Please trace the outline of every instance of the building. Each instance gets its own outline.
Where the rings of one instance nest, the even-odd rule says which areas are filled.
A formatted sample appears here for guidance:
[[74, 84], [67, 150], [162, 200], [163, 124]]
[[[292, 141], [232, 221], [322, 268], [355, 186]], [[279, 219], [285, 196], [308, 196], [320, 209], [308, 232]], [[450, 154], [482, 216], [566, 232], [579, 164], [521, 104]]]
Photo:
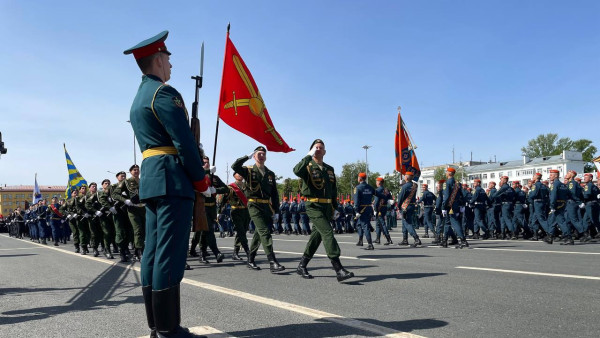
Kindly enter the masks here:
[[522, 156], [520, 160], [502, 162], [480, 163], [466, 162], [455, 164], [423, 168], [419, 183], [425, 183], [431, 186], [434, 182], [435, 169], [439, 167], [446, 167], [451, 166], [464, 173], [462, 183], [466, 183], [472, 186], [473, 180], [477, 178], [481, 179], [483, 189], [487, 188], [491, 181], [499, 182], [501, 176], [509, 176], [509, 182], [519, 180], [524, 186], [531, 179], [534, 173], [538, 172], [542, 173], [543, 180], [548, 178], [550, 169], [557, 169], [560, 173], [560, 177], [564, 177], [565, 173], [571, 170], [577, 171], [579, 177], [582, 177], [585, 163], [582, 158], [582, 153], [573, 151], [564, 151], [559, 155], [549, 156], [530, 159], [526, 156]]
[[[18, 207], [25, 208], [25, 202], [30, 203], [33, 201], [33, 195], [34, 185], [20, 185], [18, 186], [0, 186], [0, 214], [5, 217]], [[66, 186], [48, 186], [38, 185], [43, 198], [49, 200], [55, 196], [60, 198], [64, 198], [66, 189]]]

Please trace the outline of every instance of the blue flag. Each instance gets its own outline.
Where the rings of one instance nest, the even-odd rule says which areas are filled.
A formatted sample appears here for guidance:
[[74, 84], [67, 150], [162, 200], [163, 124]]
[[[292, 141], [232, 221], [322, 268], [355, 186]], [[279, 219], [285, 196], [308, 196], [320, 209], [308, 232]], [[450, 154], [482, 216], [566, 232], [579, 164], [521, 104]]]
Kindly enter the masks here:
[[37, 181], [37, 172], [35, 175], [35, 182], [33, 192], [33, 196], [32, 194], [33, 199], [32, 204], [37, 204], [41, 199], [42, 201], [42, 197]]
[[70, 198], [71, 189], [76, 189], [82, 186], [87, 186], [87, 181], [85, 180], [77, 169], [70, 157], [66, 149], [66, 147], [63, 143], [66, 159], [68, 172], [69, 176], [67, 186], [67, 190], [65, 193], [67, 199]]

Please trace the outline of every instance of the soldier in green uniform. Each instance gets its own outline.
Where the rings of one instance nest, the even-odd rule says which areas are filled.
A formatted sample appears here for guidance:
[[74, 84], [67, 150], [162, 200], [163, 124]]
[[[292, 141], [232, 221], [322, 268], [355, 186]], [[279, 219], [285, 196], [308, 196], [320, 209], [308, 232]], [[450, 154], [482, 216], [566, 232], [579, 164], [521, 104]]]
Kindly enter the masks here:
[[133, 229], [134, 255], [136, 259], [141, 261], [142, 255], [144, 249], [145, 235], [145, 226], [146, 216], [145, 205], [141, 203], [139, 194], [140, 170], [138, 165], [134, 163], [129, 170], [131, 176], [117, 184], [117, 189], [118, 194], [113, 194], [114, 198], [118, 200], [126, 205], [129, 219]]
[[188, 330], [181, 327], [180, 286], [184, 271], [195, 195], [194, 190], [201, 192], [206, 196], [210, 196], [209, 182], [206, 180], [198, 147], [189, 126], [189, 118], [181, 96], [178, 91], [165, 83], [170, 79], [171, 67], [169, 59], [170, 53], [163, 42], [169, 33], [165, 31], [123, 52], [127, 54], [133, 53], [139, 67], [144, 75], [130, 111], [130, 121], [143, 156], [141, 179], [139, 183], [139, 199], [146, 203], [146, 239], [144, 255], [141, 265], [141, 282], [148, 324], [151, 330], [151, 336], [168, 337], [189, 337], [193, 336]]
[[[273, 251], [273, 242], [270, 231], [270, 224], [276, 223], [279, 215], [274, 212], [279, 210], [279, 200], [278, 191], [276, 186], [275, 173], [267, 168], [264, 164], [266, 160], [266, 148], [260, 145], [251, 153], [238, 159], [232, 164], [231, 168], [242, 176], [247, 183], [246, 195], [248, 199], [248, 208], [250, 216], [256, 227], [256, 230], [251, 241], [250, 249], [250, 253], [248, 257], [248, 267], [255, 270], [261, 270], [255, 263], [255, 259], [260, 243], [267, 255], [270, 265], [270, 271], [273, 273], [285, 270], [285, 267], [279, 264]], [[255, 165], [246, 167], [242, 164], [252, 157], [255, 161]]]
[[76, 199], [76, 212], [75, 216], [77, 220], [77, 226], [79, 230], [80, 236], [80, 243], [82, 247], [82, 255], [89, 253], [88, 248], [89, 243], [90, 245], [90, 228], [88, 219], [89, 215], [85, 206], [85, 199], [87, 192], [87, 186], [80, 186], [79, 189], [79, 193]]
[[217, 221], [217, 211], [216, 194], [222, 194], [228, 192], [228, 188], [227, 187], [218, 176], [214, 175], [216, 167], [210, 165], [210, 161], [208, 156], [203, 156], [203, 167], [205, 171], [205, 175], [208, 176], [211, 183], [211, 187], [215, 189], [215, 193], [210, 196], [205, 198], [205, 209], [207, 220], [209, 227], [208, 231], [200, 231], [200, 241], [201, 253], [200, 262], [204, 263], [208, 263], [207, 258], [207, 250], [209, 247], [215, 256], [217, 263], [221, 263], [224, 257], [218, 248], [214, 232], [214, 225]]
[[320, 138], [312, 142], [309, 153], [294, 167], [294, 174], [302, 179], [302, 187], [301, 194], [306, 197], [306, 213], [314, 225], [303, 255], [297, 269], [298, 274], [307, 279], [314, 278], [308, 272], [306, 267], [322, 241], [327, 255], [330, 259], [335, 270], [338, 282], [354, 277], [353, 273], [344, 269], [340, 261], [340, 248], [334, 236], [330, 221], [341, 216], [337, 210], [337, 183], [334, 168], [323, 162], [323, 158], [326, 152], [324, 143]]
[[236, 233], [234, 239], [234, 252], [231, 259], [239, 261], [243, 259], [239, 256], [240, 248], [242, 248], [246, 254], [247, 258], [249, 257], [249, 251], [248, 242], [246, 234], [250, 221], [250, 215], [247, 208], [248, 201], [245, 195], [246, 185], [240, 173], [234, 172], [233, 176], [236, 181], [228, 185], [228, 191], [224, 195], [223, 204], [229, 203], [231, 206], [231, 217]]
[[71, 191], [71, 198], [64, 203], [61, 209], [61, 213], [65, 214], [68, 221], [69, 226], [71, 229], [73, 237], [73, 241], [75, 248], [75, 252], [78, 253], [80, 252], [80, 235], [76, 217], [74, 216], [77, 212], [76, 207], [77, 193], [77, 189], [73, 188]]
[[[91, 240], [94, 256], [95, 257], [99, 256], [98, 246], [102, 246], [103, 250], [106, 255], [106, 249], [103, 241], [103, 237], [101, 223], [100, 219], [101, 215], [100, 211], [101, 207], [98, 196], [97, 185], [95, 182], [89, 183], [89, 191], [85, 198], [85, 206], [87, 213], [83, 216], [87, 218], [89, 224], [91, 235]], [[109, 258], [113, 255], [111, 254], [106, 256]]]
[[98, 199], [101, 207], [99, 211], [101, 213], [96, 213], [100, 219], [103, 235], [105, 249], [104, 253], [106, 257], [112, 259], [111, 245], [114, 245], [115, 253], [119, 253], [115, 241], [115, 228], [112, 216], [117, 210], [113, 207], [110, 189], [111, 187], [109, 178], [102, 181], [102, 186], [103, 190], [98, 192]]
[[113, 221], [115, 225], [115, 241], [119, 247], [121, 262], [125, 263], [129, 262], [128, 256], [130, 255], [129, 248], [129, 243], [133, 243], [133, 228], [128, 217], [127, 211], [122, 208], [125, 205], [119, 200], [121, 197], [121, 188], [119, 183], [125, 180], [126, 176], [125, 171], [121, 171], [116, 174], [117, 182], [111, 186], [110, 191], [111, 202], [114, 208], [113, 217]]

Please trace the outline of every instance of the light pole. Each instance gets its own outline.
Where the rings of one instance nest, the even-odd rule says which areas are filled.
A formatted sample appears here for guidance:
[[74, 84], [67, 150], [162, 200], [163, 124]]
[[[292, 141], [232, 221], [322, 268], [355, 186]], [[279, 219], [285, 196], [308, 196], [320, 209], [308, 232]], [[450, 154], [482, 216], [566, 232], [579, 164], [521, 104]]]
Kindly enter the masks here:
[[366, 171], [366, 181], [368, 184], [368, 149], [372, 147], [373, 146], [365, 145], [361, 148], [365, 149], [365, 153]]
[[[137, 164], [136, 159], [136, 150], [135, 152], [136, 144], [136, 140], [135, 133], [133, 133], [133, 152], [134, 164]], [[132, 121], [128, 120], [126, 122], [131, 124], [131, 122]]]

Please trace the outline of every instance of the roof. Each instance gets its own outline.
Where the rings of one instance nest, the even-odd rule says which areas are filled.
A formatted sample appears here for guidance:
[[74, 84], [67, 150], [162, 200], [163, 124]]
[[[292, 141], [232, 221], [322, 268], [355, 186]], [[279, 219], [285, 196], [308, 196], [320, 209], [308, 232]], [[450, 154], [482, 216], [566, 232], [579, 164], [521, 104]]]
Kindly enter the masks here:
[[[29, 192], [33, 192], [34, 186], [32, 185], [18, 185], [14, 186], [0, 186], [0, 191], [7, 192], [19, 192], [24, 191]], [[38, 185], [41, 192], [63, 192], [65, 191], [67, 187], [65, 186], [52, 186]]]
[[573, 161], [577, 161], [575, 160], [563, 159], [563, 155], [555, 155], [553, 156], [539, 157], [528, 160], [524, 163], [522, 159], [510, 161], [489, 163], [467, 167], [464, 168], [466, 172], [498, 171], [510, 169], [515, 169], [522, 168], [525, 166], [542, 166], [551, 164], [555, 164]]

